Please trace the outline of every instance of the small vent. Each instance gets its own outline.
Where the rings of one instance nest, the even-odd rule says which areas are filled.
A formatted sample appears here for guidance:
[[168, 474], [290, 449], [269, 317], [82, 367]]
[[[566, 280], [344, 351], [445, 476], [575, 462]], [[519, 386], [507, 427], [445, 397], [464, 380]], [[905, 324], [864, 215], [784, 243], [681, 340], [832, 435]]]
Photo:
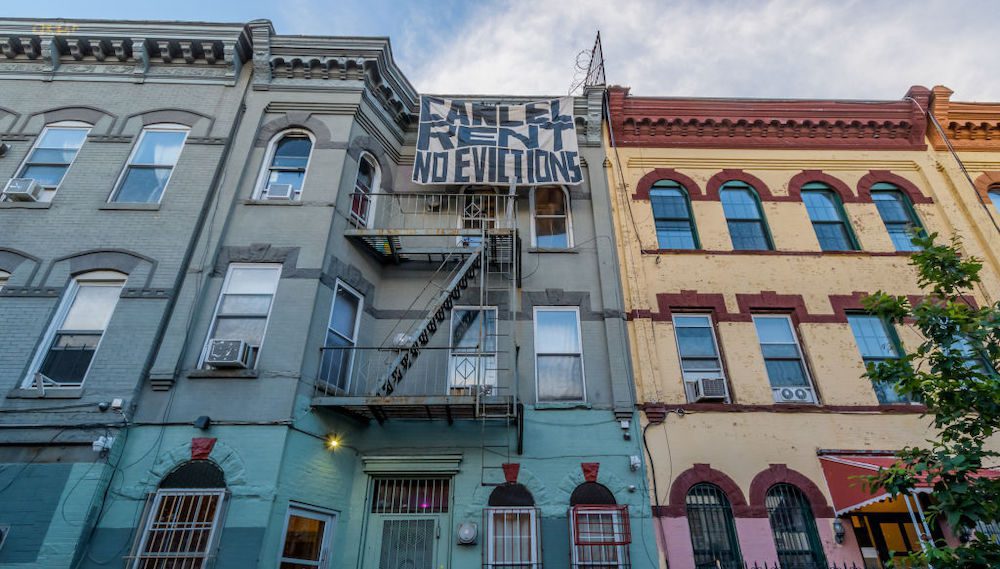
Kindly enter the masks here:
[[42, 188], [34, 179], [28, 178], [11, 178], [4, 187], [3, 197], [12, 201], [27, 201], [31, 202], [38, 201]]
[[719, 401], [723, 401], [727, 399], [727, 390], [725, 378], [699, 378], [690, 382], [693, 399], [695, 401], [707, 401], [712, 400]]
[[241, 340], [213, 339], [210, 343], [208, 354], [204, 363], [216, 368], [249, 368], [250, 352], [249, 344]]
[[810, 403], [814, 402], [814, 398], [811, 387], [782, 387], [773, 389], [774, 397], [775, 401], [781, 403]]

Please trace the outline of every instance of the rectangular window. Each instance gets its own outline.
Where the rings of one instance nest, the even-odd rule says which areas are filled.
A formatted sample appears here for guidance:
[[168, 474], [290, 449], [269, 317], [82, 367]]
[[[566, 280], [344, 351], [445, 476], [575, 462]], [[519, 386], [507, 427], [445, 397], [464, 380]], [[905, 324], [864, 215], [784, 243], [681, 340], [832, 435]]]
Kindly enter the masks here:
[[451, 315], [449, 371], [449, 393], [455, 395], [463, 395], [476, 388], [497, 385], [497, 309], [492, 307], [454, 307]]
[[243, 340], [250, 347], [251, 357], [248, 367], [256, 367], [260, 349], [263, 342], [270, 313], [281, 272], [281, 264], [231, 264], [224, 282], [211, 327], [202, 356], [202, 366], [212, 340]]
[[585, 399], [584, 375], [582, 355], [581, 333], [578, 308], [536, 307], [534, 313], [534, 337], [537, 396], [538, 401], [581, 401]]
[[26, 379], [25, 388], [42, 388], [79, 387], [83, 383], [125, 283], [125, 275], [108, 271], [100, 271], [82, 275], [73, 280], [69, 287], [43, 344], [46, 348], [37, 355], [30, 376]]
[[541, 567], [540, 545], [537, 512], [535, 508], [527, 507], [494, 507], [485, 509], [486, 526], [484, 554], [485, 558], [484, 569], [505, 568], [530, 569]]
[[322, 358], [320, 376], [327, 386], [346, 392], [349, 387], [359, 326], [362, 312], [363, 298], [361, 294], [337, 280]]
[[279, 569], [303, 569], [328, 566], [330, 557], [330, 544], [335, 516], [333, 514], [316, 509], [293, 505], [289, 507], [285, 524]]
[[42, 189], [39, 201], [47, 202], [51, 200], [86, 139], [91, 127], [84, 123], [65, 122], [46, 126], [38, 138], [21, 167], [16, 178], [33, 178]]
[[816, 401], [801, 350], [790, 317], [782, 315], [766, 316], [754, 315], [753, 320], [757, 333], [768, 376], [776, 402], [785, 403], [812, 403]]
[[879, 183], [873, 185], [871, 195], [888, 233], [897, 251], [916, 251], [920, 249], [912, 241], [913, 232], [920, 233], [920, 225], [909, 199], [900, 191], [890, 184]]
[[175, 567], [187, 569], [204, 569], [212, 556], [217, 545], [219, 524], [226, 490], [186, 490], [170, 489], [156, 491], [134, 558], [132, 569], [156, 569], [162, 567]]
[[[865, 365], [872, 364], [901, 357], [899, 342], [893, 330], [887, 326], [884, 320], [877, 316], [864, 314], [848, 314], [848, 321]], [[898, 404], [911, 402], [908, 398], [896, 392], [892, 385], [881, 383], [873, 386], [880, 404]]]
[[569, 226], [568, 203], [564, 189], [556, 187], [544, 187], [535, 189], [532, 194], [532, 205], [534, 212], [534, 235], [536, 247], [558, 249], [572, 247]]
[[143, 130], [123, 172], [110, 201], [117, 203], [159, 203], [181, 152], [188, 133], [186, 127], [174, 126], [154, 126]]
[[711, 316], [704, 314], [678, 314], [673, 317], [674, 328], [680, 362], [688, 400], [693, 401], [697, 398], [694, 393], [696, 381], [717, 378], [725, 381], [721, 358]]
[[649, 196], [657, 236], [658, 244], [661, 249], [697, 249], [698, 245], [692, 214], [690, 210], [688, 196], [685, 189], [676, 182], [668, 181], [659, 181], [650, 189]]
[[573, 569], [592, 568], [606, 569], [631, 567], [629, 557], [628, 547], [631, 542], [630, 521], [627, 506], [573, 506], [570, 512], [570, 523], [572, 546], [572, 565]]
[[8, 273], [4, 271], [0, 271], [0, 289], [1, 291], [6, 284], [9, 278], [9, 273]]

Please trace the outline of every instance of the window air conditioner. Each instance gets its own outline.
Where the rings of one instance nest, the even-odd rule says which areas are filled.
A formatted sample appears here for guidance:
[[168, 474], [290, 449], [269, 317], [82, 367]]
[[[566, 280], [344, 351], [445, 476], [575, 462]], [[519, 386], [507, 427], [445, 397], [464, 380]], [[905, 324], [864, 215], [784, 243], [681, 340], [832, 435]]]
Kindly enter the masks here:
[[12, 178], [7, 183], [3, 192], [3, 196], [8, 199], [14, 201], [28, 201], [33, 202], [38, 201], [41, 194], [42, 188], [34, 179], [28, 178]]
[[267, 187], [267, 199], [282, 200], [289, 200], [293, 199], [294, 189], [291, 184], [273, 184]]
[[720, 377], [718, 378], [704, 377], [689, 381], [691, 387], [693, 402], [708, 401], [725, 401], [727, 398], [727, 388], [725, 379]]
[[779, 403], [814, 403], [814, 398], [811, 387], [781, 387], [779, 388], [773, 388], [774, 400]]
[[250, 361], [250, 346], [243, 340], [214, 339], [210, 341], [207, 357], [206, 355], [205, 363], [215, 368], [244, 369], [249, 367]]

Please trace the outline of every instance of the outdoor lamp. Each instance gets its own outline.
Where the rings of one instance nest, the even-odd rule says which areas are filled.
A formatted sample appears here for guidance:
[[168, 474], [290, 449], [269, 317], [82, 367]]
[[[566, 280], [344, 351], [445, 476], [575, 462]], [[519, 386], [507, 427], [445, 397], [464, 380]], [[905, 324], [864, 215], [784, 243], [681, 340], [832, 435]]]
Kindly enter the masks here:
[[842, 521], [838, 518], [833, 520], [833, 528], [835, 540], [837, 544], [843, 544], [845, 539], [846, 533], [845, 527]]

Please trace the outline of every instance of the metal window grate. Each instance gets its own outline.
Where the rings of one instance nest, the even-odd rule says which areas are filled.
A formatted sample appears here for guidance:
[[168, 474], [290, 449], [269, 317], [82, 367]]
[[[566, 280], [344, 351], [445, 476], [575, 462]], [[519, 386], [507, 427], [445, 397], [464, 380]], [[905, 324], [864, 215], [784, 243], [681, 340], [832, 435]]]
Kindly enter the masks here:
[[448, 513], [449, 504], [450, 480], [430, 478], [418, 479], [401, 479], [375, 478], [371, 512], [382, 514], [419, 514]]
[[689, 491], [686, 498], [686, 509], [694, 554], [696, 569], [738, 569], [743, 567], [742, 559], [737, 538], [734, 517], [730, 502], [724, 492], [717, 486], [707, 483], [700, 483], [693, 486]]
[[133, 559], [132, 569], [158, 569], [168, 567], [172, 569], [202, 569], [212, 554], [225, 494], [225, 490], [159, 490], [154, 496], [147, 520]]
[[796, 487], [789, 484], [776, 484], [769, 489], [765, 501], [776, 547], [779, 562], [781, 566], [822, 569], [826, 566], [826, 561], [813, 514], [809, 503], [804, 494]]
[[530, 507], [521, 507], [501, 508], [488, 508], [484, 510], [486, 533], [486, 542], [484, 548], [484, 569], [500, 568], [523, 569], [535, 569], [541, 567], [540, 543], [538, 529], [538, 509]]
[[574, 568], [625, 569], [631, 567], [628, 547], [631, 542], [630, 520], [627, 506], [609, 505], [581, 505], [572, 507], [570, 511], [571, 533], [573, 547], [572, 558]]

